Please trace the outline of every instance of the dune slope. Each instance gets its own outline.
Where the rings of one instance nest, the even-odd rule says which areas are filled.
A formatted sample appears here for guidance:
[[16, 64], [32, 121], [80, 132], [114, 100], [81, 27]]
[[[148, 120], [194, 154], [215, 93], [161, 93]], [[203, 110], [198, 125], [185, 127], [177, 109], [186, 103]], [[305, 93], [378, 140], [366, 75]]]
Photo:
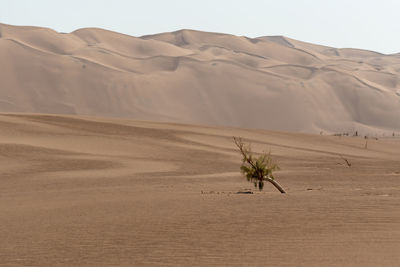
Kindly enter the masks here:
[[139, 38], [95, 28], [82, 29], [66, 34], [44, 28], [15, 26], [0, 24], [0, 112], [28, 112], [93, 115], [176, 122], [309, 132], [352, 132], [357, 131], [361, 134], [378, 134], [400, 130], [400, 85], [399, 81], [400, 59], [399, 54], [387, 55], [355, 49], [339, 49], [311, 44], [280, 36], [253, 38], [188, 30], [144, 36]]
[[[306, 134], [237, 129], [71, 116], [0, 114], [0, 266], [155, 266], [159, 265], [230, 266], [399, 266], [400, 219], [398, 182], [400, 177], [400, 140], [394, 138], [370, 140], [366, 150], [364, 138], [324, 136]], [[282, 169], [275, 176], [288, 192], [284, 196], [267, 184], [263, 192], [250, 195], [236, 194], [237, 191], [252, 187], [239, 172], [240, 157], [232, 142], [232, 135], [241, 136], [252, 143], [254, 151], [270, 150]], [[341, 156], [345, 157], [353, 165], [348, 168]]]

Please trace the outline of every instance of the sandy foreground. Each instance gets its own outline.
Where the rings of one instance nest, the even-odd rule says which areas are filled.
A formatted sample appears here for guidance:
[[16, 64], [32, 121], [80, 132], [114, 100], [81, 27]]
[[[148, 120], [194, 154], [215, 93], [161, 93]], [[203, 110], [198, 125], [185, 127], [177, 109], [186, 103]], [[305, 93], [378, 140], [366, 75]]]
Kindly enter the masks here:
[[[325, 136], [249, 130], [70, 116], [28, 115], [1, 114], [0, 122], [0, 266], [135, 266], [171, 265], [222, 266], [400, 266], [400, 139], [388, 138], [369, 140], [367, 150], [363, 138]], [[288, 190], [286, 195], [281, 194], [268, 184], [263, 192], [250, 195], [236, 194], [237, 191], [253, 187], [239, 174], [240, 157], [232, 143], [232, 136], [240, 136], [251, 142], [255, 151], [270, 150], [282, 168], [277, 174], [277, 180]], [[347, 167], [340, 155], [348, 159], [352, 166]]]

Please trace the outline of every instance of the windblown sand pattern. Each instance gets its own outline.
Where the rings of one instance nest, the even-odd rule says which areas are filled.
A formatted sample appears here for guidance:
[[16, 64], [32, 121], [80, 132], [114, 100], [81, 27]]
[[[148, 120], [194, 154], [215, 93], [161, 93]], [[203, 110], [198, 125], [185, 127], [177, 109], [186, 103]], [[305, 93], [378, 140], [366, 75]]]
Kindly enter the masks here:
[[45, 28], [15, 26], [0, 24], [0, 112], [23, 112], [89, 115], [199, 124], [307, 132], [356, 132], [372, 135], [400, 131], [400, 85], [399, 80], [400, 54], [387, 55], [356, 49], [339, 49], [306, 43], [279, 36], [254, 38], [241, 37], [225, 34], [203, 32], [188, 30], [145, 36], [139, 38], [95, 28], [87, 28], [64, 34]]
[[[210, 127], [77, 116], [2, 114], [0, 120], [0, 266], [153, 266], [157, 265], [230, 266], [397, 266], [400, 261], [400, 193], [399, 189], [400, 169], [400, 140], [395, 138], [369, 140], [366, 150], [364, 138], [328, 136], [216, 127]], [[252, 187], [239, 173], [240, 157], [232, 141], [232, 136], [241, 136], [252, 143], [255, 151], [269, 150], [283, 169], [275, 174], [288, 193], [284, 196], [267, 184], [263, 192], [251, 195], [235, 194], [237, 191]], [[346, 158], [353, 166], [347, 167], [342, 157]]]

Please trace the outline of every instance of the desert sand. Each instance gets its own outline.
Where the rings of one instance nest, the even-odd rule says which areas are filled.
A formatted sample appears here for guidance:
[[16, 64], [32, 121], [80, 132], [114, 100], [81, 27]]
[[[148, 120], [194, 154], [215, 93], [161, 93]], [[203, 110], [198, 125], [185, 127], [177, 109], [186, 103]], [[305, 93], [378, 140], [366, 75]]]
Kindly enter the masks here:
[[[400, 259], [400, 189], [400, 140], [396, 138], [369, 139], [366, 150], [364, 138], [330, 136], [222, 127], [199, 126], [94, 117], [8, 113], [0, 116], [0, 266], [153, 266], [157, 265], [232, 266], [398, 266]], [[246, 195], [235, 193], [252, 187], [239, 172], [240, 157], [232, 141], [232, 136], [240, 136], [252, 144], [255, 152], [270, 151], [282, 169], [276, 173], [276, 179], [287, 189], [287, 194], [281, 194], [270, 185], [266, 185], [264, 191]], [[345, 157], [353, 165], [349, 168], [341, 157]]]
[[341, 49], [306, 43], [281, 36], [250, 38], [225, 34], [187, 30], [137, 37], [130, 36], [97, 28], [83, 28], [70, 33], [60, 33], [48, 28], [14, 26], [0, 23], [0, 112], [21, 112], [90, 115], [221, 126], [228, 126], [314, 133], [322, 131], [330, 133], [358, 131], [362, 135], [390, 134], [394, 131], [400, 132], [400, 54], [385, 55], [371, 51], [347, 48]]

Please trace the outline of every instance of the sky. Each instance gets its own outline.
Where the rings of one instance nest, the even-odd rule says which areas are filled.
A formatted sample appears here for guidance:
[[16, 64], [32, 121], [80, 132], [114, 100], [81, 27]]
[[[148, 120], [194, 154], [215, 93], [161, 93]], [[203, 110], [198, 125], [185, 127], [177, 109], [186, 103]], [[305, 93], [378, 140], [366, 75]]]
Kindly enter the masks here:
[[215, 32], [219, 32], [251, 37], [274, 35], [280, 35], [299, 40], [341, 48], [347, 47], [371, 50], [387, 54], [400, 52], [400, 0], [394, 0], [214, 0], [115, 0], [111, 1], [103, 0], [70, 0], [66, 1], [52, 0], [0, 0], [0, 23], [48, 27], [60, 32], [70, 32], [79, 28], [90, 27], [99, 27], [135, 36], [186, 29], [191, 29]]

